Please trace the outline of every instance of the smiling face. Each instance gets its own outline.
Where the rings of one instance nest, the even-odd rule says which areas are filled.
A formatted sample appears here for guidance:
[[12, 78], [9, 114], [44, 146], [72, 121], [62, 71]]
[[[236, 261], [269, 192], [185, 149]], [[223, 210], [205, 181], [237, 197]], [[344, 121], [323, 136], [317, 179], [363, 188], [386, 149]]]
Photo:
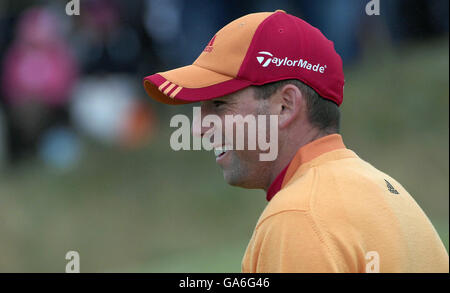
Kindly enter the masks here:
[[267, 186], [267, 181], [270, 180], [269, 176], [269, 172], [272, 162], [268, 161], [260, 161], [259, 155], [262, 151], [258, 149], [258, 145], [256, 142], [256, 149], [252, 150], [248, 148], [248, 139], [249, 133], [247, 124], [244, 124], [244, 135], [243, 139], [245, 147], [243, 150], [237, 149], [236, 144], [236, 129], [237, 123], [233, 123], [233, 142], [227, 141], [225, 133], [227, 128], [225, 116], [232, 115], [241, 115], [245, 118], [248, 115], [254, 116], [256, 123], [258, 120], [256, 115], [267, 115], [269, 110], [267, 100], [257, 99], [253, 88], [249, 87], [230, 95], [203, 102], [201, 104], [201, 117], [212, 114], [218, 116], [222, 123], [222, 129], [201, 128], [201, 133], [193, 134], [204, 136], [207, 131], [214, 133], [210, 140], [214, 140], [214, 136], [219, 135], [223, 138], [221, 145], [214, 145], [215, 149], [216, 161], [222, 168], [225, 180], [231, 185], [247, 188], [263, 188]]

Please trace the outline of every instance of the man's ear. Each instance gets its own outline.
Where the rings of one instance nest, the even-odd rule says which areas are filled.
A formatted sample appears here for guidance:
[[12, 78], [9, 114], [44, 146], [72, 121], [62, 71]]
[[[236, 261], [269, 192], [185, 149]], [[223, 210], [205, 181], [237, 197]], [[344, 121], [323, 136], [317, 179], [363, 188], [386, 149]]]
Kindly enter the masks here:
[[278, 119], [280, 128], [284, 128], [290, 125], [295, 119], [301, 115], [301, 111], [305, 104], [304, 102], [304, 98], [301, 92], [298, 87], [292, 84], [286, 84], [280, 89], [278, 93], [277, 106], [279, 113], [279, 117]]

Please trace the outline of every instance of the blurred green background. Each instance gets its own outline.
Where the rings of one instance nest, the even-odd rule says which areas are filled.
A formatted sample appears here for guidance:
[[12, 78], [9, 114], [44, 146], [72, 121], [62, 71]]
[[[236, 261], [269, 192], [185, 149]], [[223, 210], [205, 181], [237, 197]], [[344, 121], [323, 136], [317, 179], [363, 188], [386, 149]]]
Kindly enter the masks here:
[[[72, 168], [62, 171], [50, 166], [37, 157], [30, 157], [13, 166], [0, 168], [0, 272], [64, 272], [66, 261], [64, 257], [68, 250], [77, 250], [80, 255], [82, 272], [239, 272], [241, 261], [255, 224], [266, 203], [264, 192], [231, 187], [226, 184], [211, 152], [199, 151], [172, 151], [169, 144], [171, 115], [182, 112], [189, 113], [192, 106], [166, 108], [146, 99], [159, 117], [158, 130], [149, 143], [133, 150], [113, 145], [107, 146], [89, 137], [81, 135], [83, 155]], [[449, 236], [449, 42], [447, 34], [421, 41], [406, 40], [396, 44], [367, 41], [359, 59], [345, 66], [346, 83], [342, 113], [342, 134], [346, 145], [366, 161], [395, 178], [408, 190], [432, 221], [448, 250]], [[143, 97], [143, 88], [137, 89]]]

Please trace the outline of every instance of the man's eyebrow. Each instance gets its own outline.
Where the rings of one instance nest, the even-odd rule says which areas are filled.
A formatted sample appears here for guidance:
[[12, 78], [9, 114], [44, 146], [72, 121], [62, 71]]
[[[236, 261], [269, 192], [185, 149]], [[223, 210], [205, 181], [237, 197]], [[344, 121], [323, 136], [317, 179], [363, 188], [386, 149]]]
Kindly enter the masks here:
[[225, 102], [229, 101], [229, 99], [221, 98], [216, 98], [218, 99], [213, 99], [212, 102]]
[[229, 102], [233, 102], [235, 99], [235, 95], [229, 94], [231, 95], [227, 95], [213, 99], [212, 101], [218, 101]]

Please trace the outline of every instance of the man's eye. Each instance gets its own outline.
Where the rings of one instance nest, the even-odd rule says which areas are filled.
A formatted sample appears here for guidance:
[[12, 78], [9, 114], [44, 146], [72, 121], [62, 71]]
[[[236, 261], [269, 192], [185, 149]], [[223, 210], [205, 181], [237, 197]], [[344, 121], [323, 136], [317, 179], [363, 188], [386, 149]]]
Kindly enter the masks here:
[[221, 101], [214, 101], [214, 106], [216, 107], [220, 107], [220, 106], [225, 104], [225, 102]]

